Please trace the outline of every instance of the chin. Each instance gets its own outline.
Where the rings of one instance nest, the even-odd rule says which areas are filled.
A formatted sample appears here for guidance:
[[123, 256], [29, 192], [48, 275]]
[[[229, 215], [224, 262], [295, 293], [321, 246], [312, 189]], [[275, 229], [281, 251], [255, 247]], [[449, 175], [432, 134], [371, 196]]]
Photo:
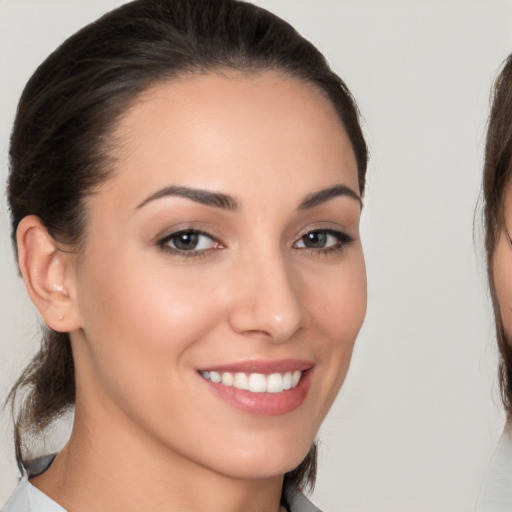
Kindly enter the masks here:
[[232, 452], [233, 454], [231, 458], [224, 457], [224, 468], [222, 472], [226, 473], [238, 478], [258, 479], [262, 479], [282, 476], [288, 472], [294, 470], [307, 456], [313, 444], [314, 440], [309, 440], [306, 442], [299, 441], [291, 443], [288, 438], [286, 441], [282, 441], [279, 446], [267, 447], [259, 446], [259, 450], [254, 446], [248, 449], [241, 448]]

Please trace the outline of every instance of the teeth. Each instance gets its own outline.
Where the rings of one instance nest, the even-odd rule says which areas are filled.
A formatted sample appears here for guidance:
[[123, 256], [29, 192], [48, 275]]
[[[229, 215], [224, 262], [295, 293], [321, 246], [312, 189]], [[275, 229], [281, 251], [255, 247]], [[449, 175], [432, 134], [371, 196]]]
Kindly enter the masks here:
[[292, 379], [293, 381], [292, 373], [290, 372], [288, 372], [284, 374], [283, 379], [283, 389], [286, 390], [290, 389], [292, 386]]
[[209, 373], [209, 377], [207, 377], [204, 375], [202, 375], [206, 377], [204, 378], [208, 378], [213, 382], [217, 383], [221, 382], [221, 375], [217, 372], [206, 372], [204, 373]]
[[274, 373], [274, 374], [269, 375], [267, 381], [267, 387], [266, 389], [267, 393], [277, 393], [283, 391], [283, 377], [282, 375], [278, 373]]
[[267, 380], [264, 374], [254, 373], [249, 375], [249, 391], [256, 393], [266, 392], [267, 386]]
[[228, 386], [232, 386], [234, 381], [233, 374], [227, 372], [223, 372], [225, 373], [222, 373], [221, 381], [223, 385]]
[[234, 387], [243, 390], [248, 390], [254, 393], [279, 393], [297, 386], [302, 376], [302, 372], [298, 370], [293, 372], [279, 373], [275, 373], [268, 375], [257, 373], [245, 374], [247, 373], [239, 373], [208, 371], [200, 372], [205, 379], [230, 387]]
[[245, 390], [249, 390], [249, 379], [245, 373], [236, 373], [234, 377], [233, 386], [239, 389]]

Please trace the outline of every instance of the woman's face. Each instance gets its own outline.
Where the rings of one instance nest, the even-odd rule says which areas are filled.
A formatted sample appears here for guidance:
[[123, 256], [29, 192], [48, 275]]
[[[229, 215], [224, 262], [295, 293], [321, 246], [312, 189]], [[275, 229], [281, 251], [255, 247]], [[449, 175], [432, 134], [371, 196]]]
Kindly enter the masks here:
[[220, 473], [240, 477], [261, 477], [281, 474], [295, 467], [305, 456], [346, 375], [355, 339], [366, 312], [366, 275], [359, 233], [360, 206], [356, 161], [347, 134], [330, 102], [312, 85], [268, 71], [249, 76], [208, 74], [162, 84], [146, 93], [122, 119], [115, 134], [119, 147], [114, 173], [88, 201], [86, 243], [73, 272], [74, 293], [80, 326], [72, 335], [77, 377], [77, 422], [82, 417], [95, 418], [89, 428], [108, 430], [113, 445], [126, 440], [126, 432], [141, 445]]
[[[499, 305], [501, 318], [506, 331], [511, 334], [512, 330], [512, 249], [505, 229], [503, 229], [500, 234], [494, 255], [493, 262], [494, 282]], [[509, 182], [506, 186], [504, 192], [504, 223], [510, 234], [512, 227], [512, 183]]]

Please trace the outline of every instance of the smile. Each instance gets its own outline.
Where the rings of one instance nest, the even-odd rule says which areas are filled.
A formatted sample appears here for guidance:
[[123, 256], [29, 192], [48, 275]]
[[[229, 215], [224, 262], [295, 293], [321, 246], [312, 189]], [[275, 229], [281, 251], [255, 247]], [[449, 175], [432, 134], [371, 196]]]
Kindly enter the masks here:
[[283, 359], [279, 360], [257, 360], [243, 361], [198, 369], [197, 374], [202, 381], [213, 394], [229, 405], [245, 413], [260, 416], [277, 416], [289, 413], [300, 407], [306, 399], [313, 380], [314, 366], [312, 361], [297, 359]]
[[200, 372], [203, 378], [214, 383], [222, 384], [223, 386], [232, 387], [254, 393], [280, 393], [295, 388], [301, 380], [302, 374], [301, 370], [296, 370], [283, 373], [274, 373], [267, 375], [261, 373], [257, 373], [204, 371]]

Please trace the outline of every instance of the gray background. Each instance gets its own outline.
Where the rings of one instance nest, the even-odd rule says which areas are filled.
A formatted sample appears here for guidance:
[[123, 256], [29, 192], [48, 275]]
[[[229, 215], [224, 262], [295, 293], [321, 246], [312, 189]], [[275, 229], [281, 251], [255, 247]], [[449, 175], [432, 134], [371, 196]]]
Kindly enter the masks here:
[[[512, 2], [505, 0], [385, 0], [258, 0], [261, 5], [284, 17], [321, 48], [359, 101], [372, 154], [362, 225], [369, 280], [369, 305], [366, 323], [356, 345], [352, 367], [341, 394], [321, 432], [321, 465], [314, 501], [328, 511], [471, 511], [503, 422], [495, 378], [496, 356], [478, 218], [473, 229], [474, 211], [479, 196], [483, 143], [491, 82], [504, 57], [512, 50]], [[7, 142], [17, 99], [25, 81], [48, 53], [75, 30], [121, 2], [112, 0], [0, 0], [0, 176], [3, 183], [7, 173]], [[37, 345], [37, 318], [17, 277], [10, 246], [4, 193], [0, 205], [0, 399], [4, 396]], [[0, 418], [0, 502], [4, 501], [15, 485], [16, 477], [8, 413]]]

